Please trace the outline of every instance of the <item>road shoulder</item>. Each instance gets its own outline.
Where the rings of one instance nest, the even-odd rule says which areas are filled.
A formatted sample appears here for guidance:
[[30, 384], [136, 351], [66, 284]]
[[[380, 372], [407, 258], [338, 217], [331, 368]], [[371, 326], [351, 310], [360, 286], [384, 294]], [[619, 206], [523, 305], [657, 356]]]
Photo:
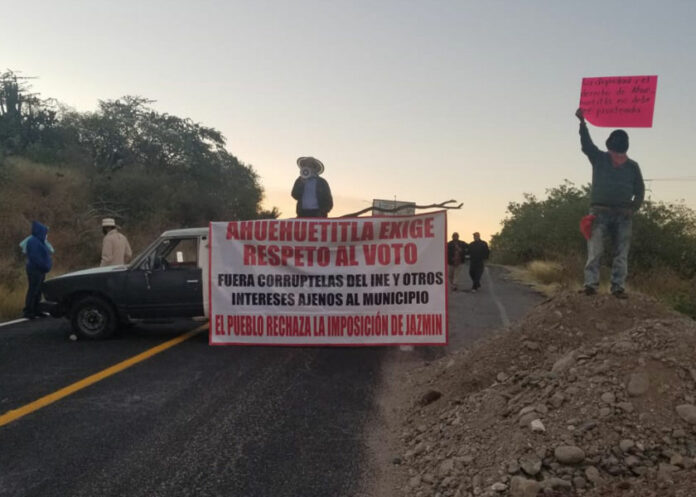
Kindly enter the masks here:
[[450, 342], [447, 347], [420, 347], [409, 353], [393, 347], [386, 356], [382, 366], [380, 386], [376, 400], [379, 414], [372, 419], [367, 431], [369, 435], [367, 441], [372, 460], [366, 465], [365, 478], [366, 495], [384, 497], [403, 494], [403, 488], [412, 476], [403, 460], [404, 447], [403, 438], [407, 411], [424, 401], [424, 397], [433, 396], [434, 389], [429, 387], [439, 376], [444, 375], [466, 356], [466, 351], [478, 342], [499, 333], [505, 333], [511, 325], [510, 319], [519, 319], [530, 309], [544, 299], [541, 294], [511, 278], [506, 268], [495, 266], [486, 268], [483, 288], [476, 294], [464, 291], [450, 292], [449, 299]]

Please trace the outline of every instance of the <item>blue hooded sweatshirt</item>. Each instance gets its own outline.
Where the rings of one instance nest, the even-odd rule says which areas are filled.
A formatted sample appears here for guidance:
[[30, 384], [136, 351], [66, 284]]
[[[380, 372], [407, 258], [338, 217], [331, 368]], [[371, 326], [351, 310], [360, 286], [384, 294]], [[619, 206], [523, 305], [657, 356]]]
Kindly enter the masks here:
[[38, 271], [45, 274], [51, 270], [52, 262], [50, 251], [46, 244], [46, 240], [48, 228], [37, 221], [32, 221], [32, 235], [29, 239], [26, 245], [27, 263], [27, 270]]

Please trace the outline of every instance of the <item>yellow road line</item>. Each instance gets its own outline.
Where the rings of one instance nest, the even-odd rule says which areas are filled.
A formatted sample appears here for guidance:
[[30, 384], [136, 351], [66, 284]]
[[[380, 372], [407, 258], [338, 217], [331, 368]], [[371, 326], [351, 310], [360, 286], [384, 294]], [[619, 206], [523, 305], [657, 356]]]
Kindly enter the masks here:
[[0, 417], [0, 426], [8, 424], [24, 416], [40, 409], [78, 391], [128, 368], [176, 345], [200, 333], [208, 328], [208, 323], [198, 327], [173, 339], [159, 345], [83, 379], [17, 409], [9, 411]]

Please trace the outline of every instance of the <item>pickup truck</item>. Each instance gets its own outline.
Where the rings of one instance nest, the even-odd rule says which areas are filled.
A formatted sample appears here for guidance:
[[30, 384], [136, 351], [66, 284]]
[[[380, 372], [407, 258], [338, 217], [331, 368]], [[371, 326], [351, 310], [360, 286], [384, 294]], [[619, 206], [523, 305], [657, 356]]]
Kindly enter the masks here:
[[62, 275], [46, 281], [42, 287], [43, 299], [40, 308], [55, 317], [67, 317], [71, 322], [75, 333], [83, 338], [96, 340], [109, 337], [121, 326], [128, 326], [138, 321], [177, 317], [187, 318], [208, 317], [208, 240], [209, 228], [192, 228], [166, 231], [128, 265], [110, 266], [82, 270]]

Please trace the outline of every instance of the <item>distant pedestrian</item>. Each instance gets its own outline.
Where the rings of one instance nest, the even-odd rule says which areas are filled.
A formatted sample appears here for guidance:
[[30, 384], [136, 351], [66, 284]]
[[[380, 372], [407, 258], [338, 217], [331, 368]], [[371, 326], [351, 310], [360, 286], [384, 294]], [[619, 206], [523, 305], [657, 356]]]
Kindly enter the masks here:
[[480, 281], [485, 268], [485, 260], [487, 260], [490, 254], [490, 251], [487, 243], [481, 240], [479, 232], [473, 233], [474, 240], [468, 246], [469, 254], [470, 258], [469, 263], [469, 274], [473, 283], [471, 292], [475, 293], [481, 286]]
[[132, 251], [126, 236], [119, 232], [118, 227], [113, 218], [104, 218], [102, 221], [102, 229], [104, 236], [102, 247], [101, 260], [101, 266], [123, 265], [131, 261], [132, 255]]
[[37, 221], [32, 221], [32, 234], [27, 241], [25, 246], [25, 250], [27, 258], [26, 269], [28, 280], [28, 288], [25, 300], [25, 306], [23, 310], [23, 316], [29, 319], [33, 319], [44, 315], [39, 312], [39, 305], [41, 298], [41, 287], [46, 275], [52, 268], [52, 262], [51, 251], [46, 242], [48, 228]]
[[301, 157], [297, 159], [297, 164], [300, 169], [300, 175], [296, 180], [293, 186], [291, 194], [294, 199], [297, 200], [296, 212], [298, 217], [317, 217], [326, 218], [333, 207], [333, 201], [331, 191], [328, 182], [319, 176], [324, 172], [324, 166], [322, 162], [313, 157]]
[[448, 265], [448, 280], [451, 286], [452, 291], [457, 291], [459, 278], [460, 278], [461, 268], [465, 260], [465, 256], [467, 251], [467, 244], [459, 239], [458, 233], [453, 232], [451, 241], [447, 243]]
[[644, 199], [645, 187], [640, 167], [636, 162], [628, 158], [626, 154], [629, 147], [629, 137], [624, 130], [614, 130], [606, 140], [607, 152], [599, 150], [592, 141], [584, 117], [582, 109], [577, 109], [576, 115], [580, 121], [580, 134], [582, 151], [588, 158], [592, 166], [592, 184], [590, 214], [592, 221], [591, 235], [587, 242], [588, 254], [584, 272], [584, 291], [586, 295], [596, 294], [599, 286], [601, 257], [604, 250], [604, 238], [608, 236], [612, 240], [614, 248], [611, 276], [611, 293], [618, 298], [626, 299], [625, 283], [628, 272], [628, 257], [632, 232], [632, 216], [640, 207]]

